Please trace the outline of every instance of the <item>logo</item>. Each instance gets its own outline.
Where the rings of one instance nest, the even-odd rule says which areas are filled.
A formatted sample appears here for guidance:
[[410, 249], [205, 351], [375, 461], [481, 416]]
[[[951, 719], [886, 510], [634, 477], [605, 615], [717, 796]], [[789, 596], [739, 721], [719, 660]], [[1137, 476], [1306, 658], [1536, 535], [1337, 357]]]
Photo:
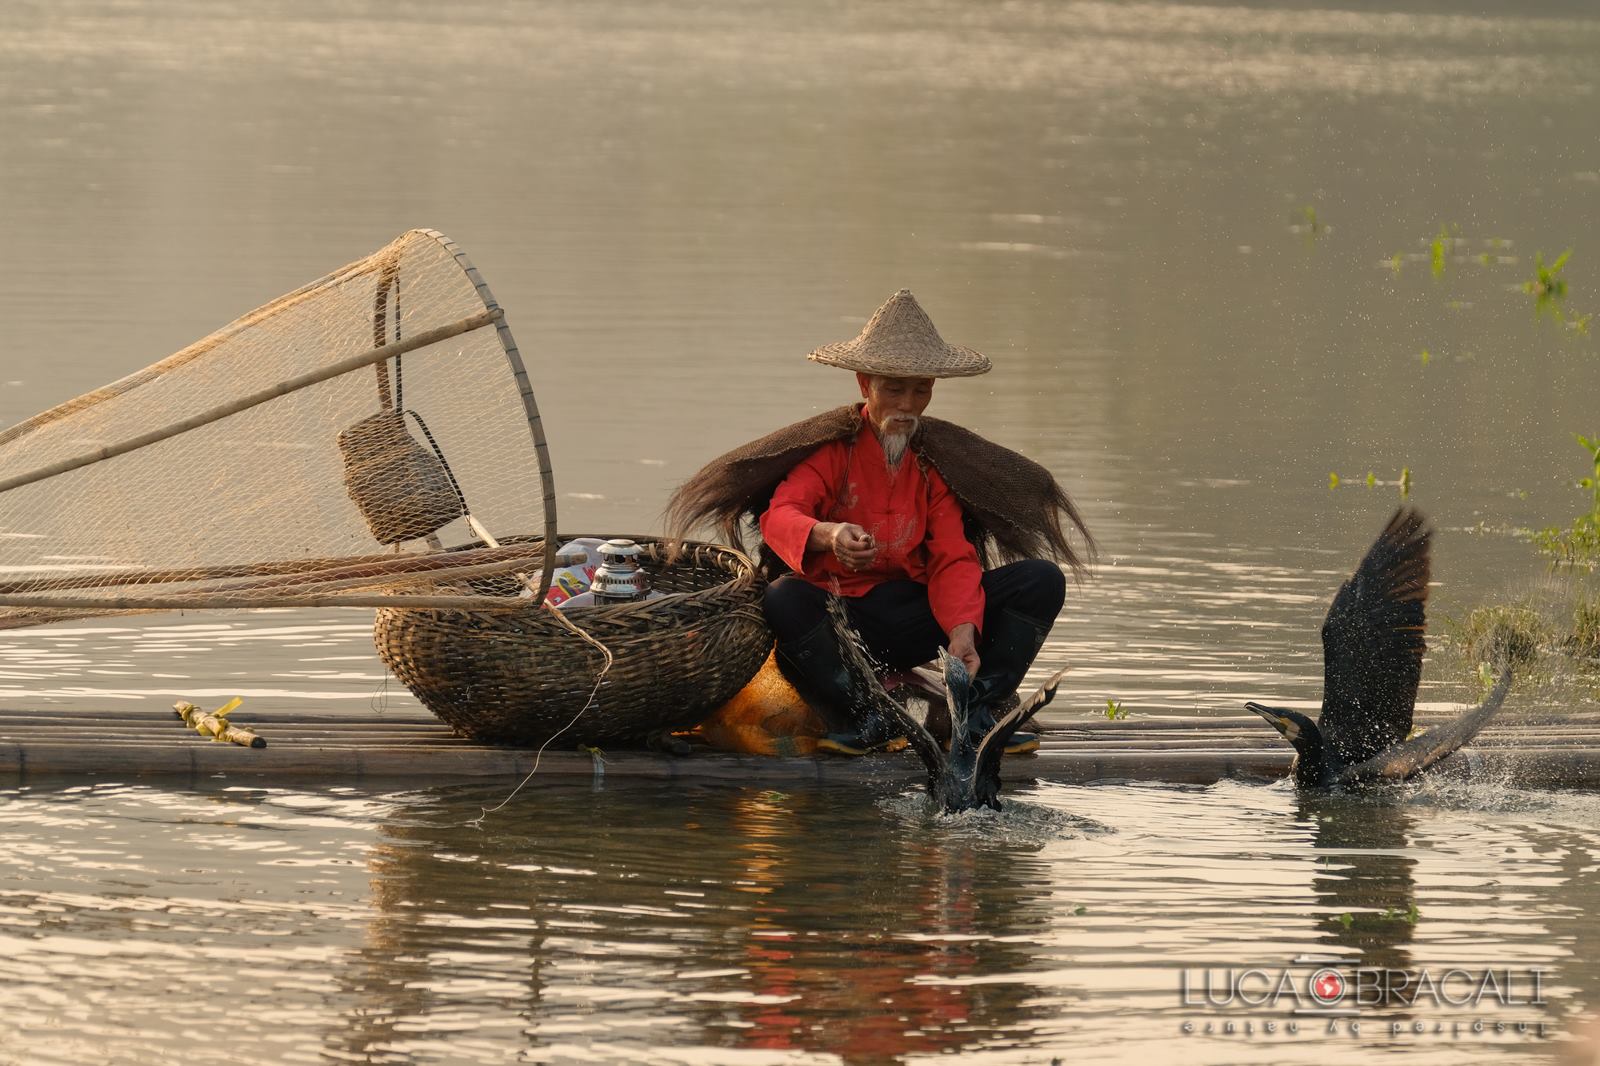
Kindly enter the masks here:
[[1309, 983], [1309, 988], [1312, 998], [1319, 1004], [1325, 1006], [1334, 1006], [1345, 997], [1346, 985], [1344, 977], [1335, 970], [1324, 968], [1313, 974]]
[[[1331, 957], [1300, 956], [1285, 966], [1183, 970], [1179, 979], [1180, 1005], [1202, 1010], [1203, 1016], [1182, 1020], [1180, 1030], [1186, 1034], [1280, 1038], [1312, 1034], [1361, 1038], [1365, 1019], [1371, 1032], [1456, 1039], [1507, 1035], [1548, 1037], [1547, 1019], [1506, 1017], [1501, 1011], [1548, 1007], [1542, 968], [1424, 968], [1412, 970], [1359, 966]], [[1392, 1016], [1397, 1008], [1407, 1012], [1403, 1019]], [[1384, 1017], [1372, 1017], [1371, 1011], [1384, 1011]]]

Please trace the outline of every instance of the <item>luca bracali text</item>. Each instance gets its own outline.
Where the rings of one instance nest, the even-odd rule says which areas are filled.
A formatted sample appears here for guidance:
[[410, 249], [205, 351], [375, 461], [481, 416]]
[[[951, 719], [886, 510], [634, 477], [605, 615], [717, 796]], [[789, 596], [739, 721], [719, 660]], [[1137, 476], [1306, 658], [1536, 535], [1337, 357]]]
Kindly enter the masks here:
[[1180, 1007], [1196, 1014], [1180, 1023], [1183, 1034], [1277, 1038], [1320, 1036], [1457, 1039], [1542, 1038], [1550, 1034], [1542, 968], [1423, 968], [1406, 970], [1324, 964], [1320, 965], [1184, 970], [1179, 975]]

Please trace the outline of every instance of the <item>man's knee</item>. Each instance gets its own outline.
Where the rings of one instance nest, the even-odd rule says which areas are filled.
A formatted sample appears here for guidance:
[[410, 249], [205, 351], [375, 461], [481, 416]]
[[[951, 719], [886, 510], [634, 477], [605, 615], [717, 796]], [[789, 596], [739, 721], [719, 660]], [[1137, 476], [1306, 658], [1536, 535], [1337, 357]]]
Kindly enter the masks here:
[[801, 637], [823, 621], [826, 615], [826, 592], [797, 577], [785, 576], [769, 584], [764, 593], [763, 608], [766, 619], [779, 643], [786, 643]]
[[1001, 568], [1004, 579], [998, 592], [1003, 603], [999, 605], [1049, 625], [1054, 622], [1064, 604], [1066, 581], [1064, 574], [1056, 564], [1046, 560], [1031, 559], [1013, 563]]

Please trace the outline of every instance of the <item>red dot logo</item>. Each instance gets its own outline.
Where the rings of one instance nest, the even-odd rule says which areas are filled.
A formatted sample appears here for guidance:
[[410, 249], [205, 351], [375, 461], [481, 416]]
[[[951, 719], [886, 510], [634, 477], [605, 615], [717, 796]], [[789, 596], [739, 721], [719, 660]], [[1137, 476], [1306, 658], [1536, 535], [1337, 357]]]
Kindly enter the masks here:
[[1309, 986], [1311, 994], [1318, 1003], [1324, 1005], [1333, 1005], [1342, 1000], [1346, 990], [1346, 982], [1342, 975], [1331, 969], [1322, 969], [1312, 975]]

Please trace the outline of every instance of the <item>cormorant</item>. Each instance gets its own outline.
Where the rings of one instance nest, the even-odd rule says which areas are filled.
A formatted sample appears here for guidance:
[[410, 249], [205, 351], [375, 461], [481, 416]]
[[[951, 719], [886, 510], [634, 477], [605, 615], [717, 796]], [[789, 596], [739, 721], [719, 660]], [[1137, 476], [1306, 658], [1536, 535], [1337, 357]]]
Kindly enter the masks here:
[[925, 726], [914, 719], [902, 705], [886, 693], [857, 638], [840, 601], [830, 597], [829, 612], [853, 689], [862, 694], [873, 710], [900, 729], [927, 770], [927, 788], [946, 814], [982, 807], [999, 810], [1000, 768], [1006, 744], [1022, 723], [1052, 700], [1066, 669], [1058, 671], [1030, 697], [1017, 703], [981, 736], [969, 732], [971, 679], [963, 662], [940, 649], [939, 656], [951, 726], [951, 746], [947, 753]]
[[1484, 703], [1454, 721], [1409, 739], [1425, 648], [1425, 606], [1428, 590], [1432, 531], [1419, 511], [1404, 507], [1398, 510], [1334, 599], [1322, 627], [1325, 676], [1322, 710], [1317, 722], [1297, 711], [1248, 702], [1245, 707], [1268, 721], [1293, 745], [1297, 753], [1291, 770], [1298, 785], [1307, 788], [1349, 787], [1377, 781], [1401, 781], [1423, 771], [1470, 740], [1501, 706], [1512, 679], [1507, 664]]

